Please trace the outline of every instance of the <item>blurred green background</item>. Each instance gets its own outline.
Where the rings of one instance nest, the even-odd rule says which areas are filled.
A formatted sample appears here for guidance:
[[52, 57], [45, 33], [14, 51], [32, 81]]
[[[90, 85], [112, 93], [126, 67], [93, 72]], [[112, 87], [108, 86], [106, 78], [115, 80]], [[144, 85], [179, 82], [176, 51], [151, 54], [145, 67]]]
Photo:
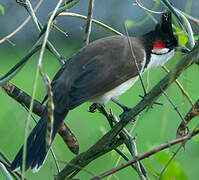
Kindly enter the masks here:
[[[133, 135], [136, 135], [138, 153], [141, 154], [159, 145], [175, 138], [176, 130], [181, 120], [176, 112], [163, 95], [158, 101], [164, 104], [163, 106], [154, 105], [154, 108], [146, 112], [142, 112], [135, 125], [131, 124], [127, 125], [129, 130], [133, 128]], [[0, 88], [0, 133], [1, 141], [0, 150], [6, 154], [11, 161], [23, 143], [25, 121], [27, 117], [27, 113], [22, 106], [6, 95], [7, 94]], [[97, 112], [93, 114], [88, 112], [89, 103], [85, 103], [69, 113], [65, 121], [77, 137], [80, 144], [80, 153], [86, 150], [92, 145], [110, 129], [106, 120], [101, 114]], [[199, 158], [198, 154], [199, 148], [199, 138], [196, 137], [186, 144], [186, 151], [181, 150], [166, 172], [164, 179], [185, 179], [198, 180], [198, 168]], [[81, 180], [85, 180], [92, 177], [89, 172], [96, 175], [114, 167], [119, 156], [113, 151], [93, 162], [84, 169], [78, 176]], [[32, 93], [33, 82], [37, 64], [38, 53], [24, 66], [23, 70], [11, 81], [16, 85], [30, 94]], [[156, 175], [164, 166], [178, 146], [178, 145], [148, 158], [143, 161], [149, 175], [153, 179], [157, 179]], [[198, 66], [194, 65], [185, 71], [179, 79], [185, 89], [190, 95], [194, 102], [198, 99], [198, 79], [199, 75]], [[4, 74], [15, 64], [22, 58], [25, 52], [22, 50], [16, 50], [11, 48], [10, 50], [2, 51], [0, 65], [0, 72]], [[29, 170], [26, 175], [29, 179], [37, 180], [40, 179], [53, 179], [53, 175], [57, 173], [51, 154], [49, 154], [47, 161], [38, 173], [34, 174]], [[184, 116], [191, 106], [182, 95], [178, 87], [174, 83], [167, 91], [169, 96]], [[64, 165], [63, 161], [67, 162], [71, 160], [74, 156], [68, 149], [60, 137], [56, 136], [52, 146], [54, 150], [58, 160], [61, 160], [60, 166], [63, 167]], [[139, 95], [143, 93], [139, 80], [128, 92], [120, 97], [120, 102], [132, 107], [140, 100]], [[43, 70], [52, 78], [60, 66], [57, 60], [50, 54], [46, 52], [44, 57], [43, 66]], [[165, 76], [165, 73], [160, 67], [144, 74], [143, 78], [145, 83], [149, 78], [149, 89], [151, 89], [161, 78]], [[120, 179], [139, 179], [133, 169], [129, 167], [115, 174]], [[36, 99], [41, 101], [45, 94], [45, 90], [41, 78], [39, 78], [36, 95]], [[63, 53], [67, 58], [80, 48], [81, 45], [71, 42], [67, 52], [63, 50]], [[182, 55], [177, 53], [175, 57], [166, 64], [169, 68], [173, 67], [180, 60]], [[111, 102], [106, 107], [108, 111], [111, 107], [116, 115], [121, 114], [121, 109]], [[195, 118], [189, 127], [193, 127], [197, 122], [198, 118]], [[4, 178], [0, 172], [0, 179]], [[34, 126], [33, 120], [30, 126]], [[120, 163], [125, 162], [121, 159]], [[60, 49], [64, 47], [64, 44]], [[111, 179], [115, 179], [113, 176]]]
[[[139, 156], [144, 153], [159, 145], [175, 139], [177, 127], [181, 121], [180, 117], [165, 97], [161, 96], [158, 101], [164, 104], [162, 106], [154, 105], [154, 108], [146, 112], [142, 112], [138, 118], [136, 124], [129, 124], [127, 128], [129, 130], [133, 129], [132, 135], [136, 136], [137, 147]], [[23, 143], [25, 122], [27, 117], [27, 112], [22, 106], [6, 95], [6, 93], [0, 88], [0, 150], [5, 153], [8, 158], [12, 161]], [[101, 114], [97, 112], [93, 114], [87, 111], [91, 103], [85, 103], [69, 113], [65, 121], [79, 140], [80, 148], [80, 152], [84, 152], [105, 134], [110, 128], [107, 121]], [[123, 23], [127, 20], [135, 22], [141, 19], [146, 13], [136, 6], [131, 5], [133, 1], [105, 0], [95, 2], [94, 17], [99, 20], [124, 33]], [[186, 144], [186, 150], [181, 149], [174, 161], [169, 166], [163, 177], [163, 180], [198, 180], [199, 173], [198, 169], [199, 163], [199, 138], [196, 136]], [[31, 21], [23, 29], [10, 39], [17, 46], [13, 46], [7, 42], [0, 44], [0, 74], [4, 74], [20, 60], [29, 50], [38, 38], [38, 34]], [[65, 17], [57, 20], [57, 24], [60, 28], [68, 33], [69, 37], [65, 38], [63, 34], [53, 29], [49, 37], [51, 41], [56, 47], [60, 54], [68, 58], [79, 49], [81, 48], [84, 34], [85, 21]], [[4, 37], [21, 24], [27, 16], [27, 12], [14, 1], [2, 1], [0, 3], [5, 8], [5, 12], [4, 16], [0, 15], [0, 39]], [[87, 165], [76, 177], [85, 180], [92, 178], [92, 174], [97, 175], [114, 167], [120, 156], [113, 151]], [[11, 81], [21, 89], [30, 94], [32, 93], [34, 78], [37, 66], [38, 56], [37, 52], [29, 61], [18, 75]], [[179, 146], [179, 144], [142, 161], [143, 162], [150, 178], [155, 180], [167, 162]], [[193, 65], [183, 73], [179, 80], [194, 102], [198, 99], [199, 75], [198, 66]], [[47, 179], [52, 180], [57, 172], [53, 159], [50, 152], [46, 162], [39, 172], [34, 174], [29, 170], [25, 175], [32, 180], [40, 180]], [[168, 95], [178, 108], [183, 116], [188, 112], [191, 106], [183, 96], [176, 84], [172, 84], [167, 91]], [[59, 163], [61, 168], [75, 156], [70, 152], [60, 137], [56, 136], [52, 146], [58, 160], [63, 161]], [[140, 101], [139, 95], [143, 93], [139, 80], [132, 88], [119, 98], [120, 102], [128, 106], [132, 107]], [[43, 71], [49, 75], [51, 80], [60, 67], [60, 65], [53, 55], [46, 51], [44, 56], [43, 65]], [[172, 4], [181, 9], [198, 18], [199, 0], [183, 0], [177, 1], [171, 0]], [[143, 79], [148, 91], [166, 75], [166, 74], [160, 67], [144, 74]], [[108, 180], [117, 179], [125, 180], [134, 179], [139, 179], [132, 167], [128, 167], [118, 172], [112, 177], [105, 178]], [[138, 26], [132, 26], [129, 30], [130, 35], [140, 35], [154, 28], [154, 23], [149, 19]], [[48, 3], [43, 3], [36, 14], [42, 23], [46, 23], [46, 18], [49, 12], [54, 8], [57, 1], [48, 1]], [[91, 41], [113, 34], [97, 26], [92, 25]], [[81, 0], [71, 11], [87, 15], [88, 4], [89, 0]], [[36, 99], [41, 101], [45, 95], [45, 89], [41, 79], [39, 78], [36, 95]], [[166, 64], [168, 68], [172, 68], [182, 58], [182, 54], [176, 53], [176, 56]], [[112, 108], [114, 113], [118, 115], [123, 111], [113, 103], [107, 103], [106, 110]], [[143, 0], [142, 3], [151, 9], [154, 1]], [[199, 27], [191, 23], [194, 29], [195, 35], [199, 35]], [[191, 129], [197, 124], [198, 116], [190, 124]], [[158, 6], [157, 11], [163, 10], [162, 6]], [[132, 158], [125, 149], [124, 151], [128, 157]], [[31, 128], [36, 124], [31, 120]], [[0, 170], [0, 180], [4, 178]], [[33, 7], [38, 1], [33, 1]], [[118, 164], [126, 162], [122, 160]], [[154, 16], [159, 19], [159, 15]]]

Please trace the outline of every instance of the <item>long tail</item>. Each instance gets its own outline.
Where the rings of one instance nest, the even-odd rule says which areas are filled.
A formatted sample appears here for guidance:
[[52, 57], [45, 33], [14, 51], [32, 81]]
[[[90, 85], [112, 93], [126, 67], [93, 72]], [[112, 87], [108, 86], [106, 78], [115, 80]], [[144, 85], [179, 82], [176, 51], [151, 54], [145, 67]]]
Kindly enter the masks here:
[[[30, 134], [27, 140], [26, 153], [26, 163], [25, 167], [26, 171], [29, 168], [33, 169], [35, 172], [39, 170], [43, 164], [47, 156], [49, 149], [46, 149], [46, 141], [47, 121], [48, 117], [47, 112], [47, 108], [46, 108], [41, 118]], [[66, 111], [61, 113], [55, 110], [57, 109], [55, 107], [54, 114], [54, 122], [53, 127], [52, 138], [51, 142], [52, 142], [57, 132], [64, 120], [68, 112], [69, 111]], [[21, 169], [22, 165], [23, 150], [23, 146], [22, 146], [12, 163], [11, 165], [11, 169], [14, 170]]]

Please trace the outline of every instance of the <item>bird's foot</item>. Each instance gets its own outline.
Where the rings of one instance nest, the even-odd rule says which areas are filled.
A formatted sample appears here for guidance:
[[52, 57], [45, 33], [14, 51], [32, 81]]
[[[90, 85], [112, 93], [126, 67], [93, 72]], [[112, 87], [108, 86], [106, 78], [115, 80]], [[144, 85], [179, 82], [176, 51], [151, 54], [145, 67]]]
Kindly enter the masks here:
[[119, 115], [121, 121], [121, 119], [123, 119], [126, 113], [132, 109], [128, 107], [123, 104], [119, 103], [117, 100], [113, 99], [110, 100], [119, 106], [123, 109], [123, 113]]
[[89, 108], [89, 112], [93, 113], [96, 112], [97, 106], [96, 102], [95, 104], [94, 102]]
[[127, 108], [129, 109], [126, 109], [123, 111], [124, 112], [119, 115], [121, 121], [125, 116], [131, 109], [132, 108]]

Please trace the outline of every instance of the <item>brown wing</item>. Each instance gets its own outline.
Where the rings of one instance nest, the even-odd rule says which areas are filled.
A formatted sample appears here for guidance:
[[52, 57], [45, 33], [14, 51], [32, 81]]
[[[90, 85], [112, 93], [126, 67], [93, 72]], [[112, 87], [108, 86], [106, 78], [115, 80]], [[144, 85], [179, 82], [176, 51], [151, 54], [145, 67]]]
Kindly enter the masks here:
[[[124, 37], [116, 36], [107, 38], [103, 41], [97, 41], [88, 46], [83, 49], [77, 54], [72, 57], [66, 66], [59, 78], [56, 78], [56, 82], [53, 82], [53, 86], [56, 102], [62, 106], [64, 102], [66, 109], [72, 109], [86, 101], [92, 98], [96, 97], [105, 93], [109, 91], [118, 86], [127, 80], [133, 77], [137, 76], [137, 72], [135, 62], [132, 58], [127, 39]], [[139, 49], [143, 47], [140, 43], [135, 46], [135, 41], [140, 42], [137, 40], [132, 38], [131, 40], [134, 48], [134, 52], [138, 63], [144, 59], [144, 52]], [[65, 93], [62, 91], [65, 90]]]

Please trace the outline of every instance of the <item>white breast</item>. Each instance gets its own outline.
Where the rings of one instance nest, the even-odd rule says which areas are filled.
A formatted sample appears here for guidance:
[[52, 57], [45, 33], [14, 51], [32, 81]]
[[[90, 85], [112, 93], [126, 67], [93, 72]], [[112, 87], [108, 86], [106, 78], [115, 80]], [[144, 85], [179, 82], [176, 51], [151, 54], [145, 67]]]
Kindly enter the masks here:
[[102, 95], [90, 100], [91, 102], [98, 103], [103, 105], [107, 103], [107, 102], [111, 100], [111, 98], [116, 98], [125, 92], [137, 81], [138, 77], [137, 75], [136, 77], [132, 78], [127, 81], [123, 83], [117, 87], [109, 91]]

